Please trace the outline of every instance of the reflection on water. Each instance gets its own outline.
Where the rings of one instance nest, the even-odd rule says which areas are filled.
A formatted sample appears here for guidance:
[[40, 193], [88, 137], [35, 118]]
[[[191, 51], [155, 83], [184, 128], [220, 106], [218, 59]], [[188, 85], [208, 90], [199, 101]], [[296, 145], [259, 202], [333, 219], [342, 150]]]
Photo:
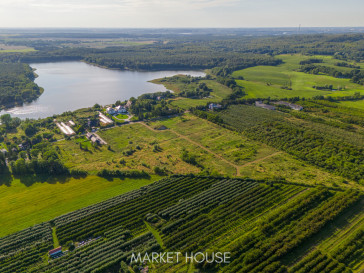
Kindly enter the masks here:
[[81, 62], [57, 62], [53, 63], [41, 63], [31, 64], [31, 67], [35, 68], [39, 77], [35, 81], [39, 86], [44, 88], [44, 93], [34, 102], [17, 107], [1, 112], [1, 114], [8, 113], [23, 119], [28, 118], [42, 118], [81, 108], [92, 106], [96, 103], [103, 105], [113, 103], [117, 100], [123, 101], [132, 97], [136, 97], [144, 93], [148, 93], [162, 91], [166, 91], [166, 87], [148, 82], [153, 79], [172, 76], [178, 74], [185, 74], [195, 76], [204, 76], [204, 72], [194, 71], [170, 71], [148, 72], [124, 71], [104, 69]]

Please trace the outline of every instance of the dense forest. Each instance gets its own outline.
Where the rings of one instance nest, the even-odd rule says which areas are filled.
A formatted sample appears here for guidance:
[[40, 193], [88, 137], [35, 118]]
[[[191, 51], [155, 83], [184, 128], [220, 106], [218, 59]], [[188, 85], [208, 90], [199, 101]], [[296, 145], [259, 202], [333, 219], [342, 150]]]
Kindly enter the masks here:
[[26, 64], [16, 63], [0, 63], [0, 107], [8, 106], [12, 105], [21, 104], [24, 102], [29, 102], [39, 97], [42, 93], [42, 89], [37, 85], [33, 82], [35, 77], [34, 73], [30, 66]]
[[[197, 69], [202, 69], [218, 67], [224, 68], [226, 72], [258, 65], [276, 65], [280, 63], [279, 59], [274, 59], [270, 57], [281, 54], [290, 54], [299, 53], [313, 55], [330, 55], [342, 61], [347, 60], [359, 61], [364, 59], [364, 34], [317, 34], [313, 35], [267, 36], [260, 37], [197, 35], [181, 37], [157, 36], [153, 37], [155, 43], [137, 46], [111, 46], [103, 48], [95, 48], [73, 47], [74, 42], [70, 42], [65, 38], [59, 41], [35, 40], [21, 40], [10, 42], [19, 45], [25, 45], [33, 47], [38, 50], [24, 54], [16, 53], [0, 54], [0, 60], [8, 62], [28, 62], [74, 60], [84, 60], [90, 63], [111, 68], [139, 70]], [[70, 47], [65, 47], [64, 43], [69, 43]]]

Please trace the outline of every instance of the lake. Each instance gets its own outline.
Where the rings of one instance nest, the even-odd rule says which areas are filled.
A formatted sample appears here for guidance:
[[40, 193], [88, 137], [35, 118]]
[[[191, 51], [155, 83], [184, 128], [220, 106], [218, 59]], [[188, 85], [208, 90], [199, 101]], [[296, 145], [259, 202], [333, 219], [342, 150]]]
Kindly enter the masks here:
[[194, 76], [204, 76], [206, 73], [199, 71], [167, 71], [149, 72], [127, 71], [114, 70], [106, 69], [94, 66], [81, 62], [73, 62], [35, 63], [30, 65], [38, 75], [35, 81], [39, 86], [44, 88], [44, 93], [35, 101], [22, 106], [8, 109], [0, 114], [9, 113], [14, 117], [18, 117], [22, 119], [29, 118], [43, 118], [69, 111], [92, 106], [96, 103], [103, 105], [111, 104], [118, 100], [124, 101], [132, 97], [137, 97], [142, 94], [167, 90], [163, 85], [159, 85], [148, 82], [153, 79], [172, 76], [178, 74], [184, 74]]

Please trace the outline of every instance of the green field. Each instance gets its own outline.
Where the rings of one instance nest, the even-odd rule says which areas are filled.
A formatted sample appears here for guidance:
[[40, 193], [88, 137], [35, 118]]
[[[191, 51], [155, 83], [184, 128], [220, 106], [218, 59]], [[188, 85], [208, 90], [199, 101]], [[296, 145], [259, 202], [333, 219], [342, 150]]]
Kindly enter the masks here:
[[119, 114], [115, 116], [117, 119], [127, 119], [128, 117], [128, 115], [123, 114]]
[[160, 177], [152, 175], [151, 179], [124, 179], [126, 180], [115, 179], [111, 181], [95, 176], [89, 176], [82, 179], [56, 178], [43, 182], [36, 182], [29, 186], [23, 181], [27, 179], [22, 178], [22, 182], [18, 179], [13, 180], [10, 186], [0, 185], [0, 237], [40, 223], [74, 210], [79, 209], [92, 204], [97, 203], [118, 195], [134, 190], [151, 183]]
[[28, 48], [30, 49], [14, 49], [4, 50], [0, 50], [0, 53], [24, 53], [37, 51], [34, 49]]
[[0, 42], [0, 53], [24, 53], [36, 51], [35, 49], [30, 47], [24, 46], [19, 46], [11, 45], [1, 44]]
[[[285, 113], [268, 110], [252, 106], [244, 105], [233, 105], [226, 110], [219, 113], [224, 123], [247, 135], [251, 138], [262, 142], [283, 151], [304, 162], [321, 169], [349, 179], [355, 181], [360, 188], [363, 184], [363, 158], [362, 154], [364, 145], [361, 128], [356, 129], [350, 122], [358, 123], [362, 122], [361, 112], [356, 114], [352, 113], [352, 119], [348, 119], [347, 107], [339, 108], [335, 105], [325, 108], [321, 103], [315, 104], [307, 101], [307, 108], [306, 112], [318, 113], [331, 118], [330, 122], [324, 119], [318, 119], [306, 113], [297, 112]], [[315, 176], [307, 179], [315, 182]], [[344, 178], [340, 184], [346, 184], [347, 182]], [[341, 128], [351, 128], [349, 131]], [[280, 164], [278, 169], [282, 166], [287, 164]], [[347, 125], [343, 121], [349, 122]], [[351, 157], [351, 161], [347, 160]]]
[[[171, 129], [208, 148], [213, 152], [227, 160], [236, 166], [241, 177], [250, 177], [256, 179], [268, 179], [271, 177], [279, 177], [284, 178], [291, 182], [304, 183], [312, 185], [321, 184], [329, 186], [335, 186], [342, 184], [343, 178], [339, 176], [331, 174], [308, 164], [298, 161], [291, 156], [266, 145], [250, 139], [243, 135], [224, 129], [219, 126], [205, 120], [196, 117], [192, 115], [184, 115], [184, 116], [152, 123], [152, 127], [162, 124]], [[343, 186], [351, 187], [358, 187], [358, 185], [350, 181]], [[266, 112], [269, 116], [273, 113]]]
[[[56, 145], [60, 147], [61, 151], [62, 159], [68, 167], [87, 171], [91, 173], [95, 173], [103, 169], [143, 170], [151, 174], [155, 173], [153, 168], [158, 167], [163, 169], [169, 174], [176, 173], [180, 174], [193, 173], [199, 173], [204, 169], [230, 175], [234, 175], [236, 172], [235, 168], [228, 163], [220, 160], [216, 160], [214, 156], [194, 143], [192, 143], [185, 139], [168, 130], [159, 131], [145, 125], [136, 123], [138, 124], [125, 125], [102, 131], [98, 134], [109, 144], [107, 145], [87, 150], [81, 150], [78, 143], [72, 140], [56, 142]], [[181, 158], [182, 150], [186, 150], [191, 154], [196, 156], [198, 162], [202, 167], [195, 166], [185, 162]], [[107, 148], [110, 144], [110, 149]]]
[[364, 110], [364, 100], [359, 100], [361, 101], [343, 101], [339, 103], [341, 104], [348, 107], [357, 108], [363, 110]]
[[[284, 60], [283, 64], [276, 66], [259, 66], [236, 71], [233, 73], [233, 77], [243, 76], [245, 80], [237, 80], [238, 84], [244, 87], [247, 94], [246, 98], [264, 98], [268, 97], [275, 98], [286, 98], [299, 96], [302, 97], [313, 97], [319, 95], [323, 95], [340, 96], [351, 95], [358, 91], [364, 91], [364, 87], [355, 83], [351, 83], [349, 79], [341, 79], [323, 75], [313, 75], [295, 71], [299, 69], [299, 62], [305, 59], [317, 57], [317, 58], [324, 59], [324, 63], [319, 65], [324, 65], [333, 66], [333, 63], [339, 60], [334, 60], [330, 57], [315, 56], [287, 55], [280, 55], [276, 57]], [[324, 91], [311, 88], [314, 86], [322, 86], [324, 85], [333, 85], [334, 88], [343, 87], [346, 89], [342, 91]], [[292, 90], [281, 89], [282, 86], [288, 86], [292, 88]]]
[[[299, 161], [292, 156], [235, 132], [223, 128], [217, 125], [189, 114], [182, 116], [149, 123], [149, 125], [137, 124], [126, 125], [99, 132], [100, 136], [107, 141], [108, 145], [96, 148], [92, 147], [87, 151], [81, 150], [77, 141], [60, 141], [55, 144], [61, 148], [62, 159], [68, 167], [87, 171], [94, 174], [103, 169], [143, 170], [153, 175], [155, 167], [164, 168], [167, 173], [184, 174], [205, 171], [219, 173], [224, 175], [250, 177], [257, 179], [265, 179], [271, 177], [280, 177], [292, 182], [304, 183], [312, 185], [321, 184], [329, 186], [336, 186], [341, 184], [346, 187], [359, 187], [349, 179], [346, 184], [342, 184], [343, 178]], [[184, 149], [196, 157], [200, 167], [186, 163], [180, 158]], [[168, 129], [160, 131], [155, 129], [159, 127], [163, 125]], [[130, 155], [122, 154], [130, 150], [134, 152]], [[349, 131], [345, 137], [352, 137]], [[156, 145], [161, 149], [155, 150]], [[110, 144], [111, 150], [106, 147]], [[267, 112], [268, 116], [274, 114]], [[295, 122], [301, 122], [298, 118]]]
[[[200, 83], [204, 83], [213, 91], [210, 93], [210, 97], [201, 99], [194, 99], [190, 98], [180, 97], [171, 101], [171, 105], [177, 106], [183, 109], [189, 109], [190, 107], [194, 107], [198, 106], [205, 105], [210, 102], [215, 102], [215, 103], [219, 102], [233, 92], [231, 89], [213, 80], [201, 80]], [[177, 94], [184, 90], [192, 88], [189, 85], [178, 82], [174, 82], [168, 81], [168, 77], [166, 81], [161, 81], [162, 79], [153, 80], [152, 82], [158, 84], [163, 84], [167, 88], [171, 90]]]
[[[230, 263], [215, 264], [208, 267], [217, 273], [240, 272], [244, 267], [247, 272], [284, 272], [288, 273], [339, 272], [351, 273], [363, 270], [364, 224], [363, 212], [364, 196], [362, 192], [350, 190], [333, 190], [323, 187], [310, 187], [275, 181], [266, 182], [249, 179], [232, 179], [209, 177], [173, 176], [161, 180], [133, 192], [125, 193], [110, 200], [66, 214], [34, 227], [3, 238], [0, 242], [0, 252], [7, 257], [0, 260], [0, 269], [5, 273], [20, 272], [20, 269], [35, 273], [45, 272], [60, 273], [72, 273], [78, 270], [85, 272], [106, 272], [113, 268], [119, 270], [121, 261], [127, 262], [133, 253], [154, 251], [189, 252], [207, 252], [215, 250], [230, 253]], [[143, 267], [148, 266], [151, 273], [198, 272], [203, 265], [186, 263], [184, 258], [178, 263], [156, 263], [138, 264]], [[58, 242], [66, 250], [69, 243], [79, 246], [62, 257], [49, 262], [44, 254]], [[137, 267], [126, 262], [125, 268]], [[80, 244], [87, 239], [87, 247]], [[12, 243], [15, 238], [19, 240], [17, 244]]]

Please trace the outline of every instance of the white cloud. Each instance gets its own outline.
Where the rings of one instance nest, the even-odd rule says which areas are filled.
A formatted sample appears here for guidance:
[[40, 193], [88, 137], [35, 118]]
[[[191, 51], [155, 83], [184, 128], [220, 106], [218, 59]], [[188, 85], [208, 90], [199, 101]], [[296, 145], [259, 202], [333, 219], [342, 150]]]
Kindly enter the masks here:
[[364, 18], [362, 14], [364, 3], [360, 0], [348, 0], [344, 6], [340, 0], [308, 0], [304, 1], [292, 0], [166, 0], [0, 0], [0, 17], [1, 27], [21, 27], [25, 26], [34, 27], [139, 27], [243, 27], [266, 26], [270, 27], [281, 26], [295, 26], [299, 24], [314, 26], [364, 25]]

